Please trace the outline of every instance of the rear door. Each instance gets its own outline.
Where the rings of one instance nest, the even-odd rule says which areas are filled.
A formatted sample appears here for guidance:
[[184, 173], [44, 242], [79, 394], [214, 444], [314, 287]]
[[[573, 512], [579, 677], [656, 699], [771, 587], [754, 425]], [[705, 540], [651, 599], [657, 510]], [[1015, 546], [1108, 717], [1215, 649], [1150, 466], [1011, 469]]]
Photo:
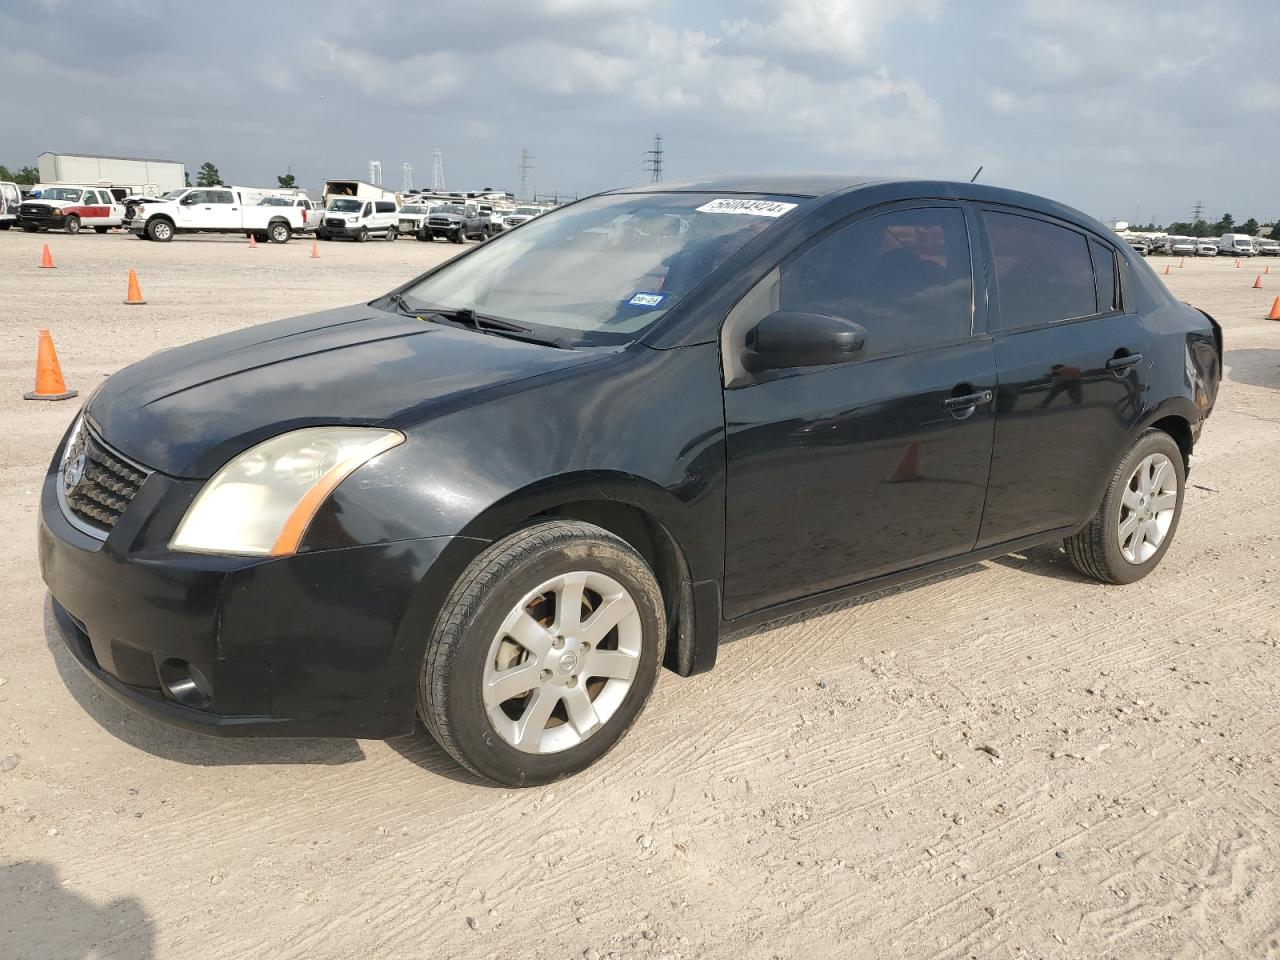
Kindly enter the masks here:
[[[972, 222], [960, 203], [909, 203], [857, 215], [806, 243], [757, 284], [728, 316], [722, 331], [728, 464], [724, 606], [727, 618], [971, 550], [978, 535], [992, 446], [995, 367], [991, 343], [984, 333], [985, 305], [975, 303], [971, 251]], [[775, 309], [843, 316], [866, 327], [866, 346], [856, 362], [751, 374], [738, 361], [748, 331]]]
[[1132, 430], [1144, 413], [1150, 360], [1142, 355], [1147, 336], [1140, 316], [1126, 308], [1120, 256], [1108, 240], [1067, 223], [1015, 208], [981, 205], [979, 211], [991, 285], [992, 331], [999, 382], [991, 475], [979, 542], [980, 547], [1082, 523], [1093, 513], [1098, 492], [1130, 441]]

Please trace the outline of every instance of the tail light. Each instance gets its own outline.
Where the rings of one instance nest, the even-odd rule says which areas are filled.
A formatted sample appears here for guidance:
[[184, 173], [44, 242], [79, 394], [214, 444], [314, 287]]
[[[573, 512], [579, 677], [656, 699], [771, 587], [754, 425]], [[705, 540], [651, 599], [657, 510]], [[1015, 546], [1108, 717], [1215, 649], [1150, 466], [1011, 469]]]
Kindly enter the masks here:
[[308, 210], [304, 207], [302, 210], [302, 217], [305, 225], [308, 221]]

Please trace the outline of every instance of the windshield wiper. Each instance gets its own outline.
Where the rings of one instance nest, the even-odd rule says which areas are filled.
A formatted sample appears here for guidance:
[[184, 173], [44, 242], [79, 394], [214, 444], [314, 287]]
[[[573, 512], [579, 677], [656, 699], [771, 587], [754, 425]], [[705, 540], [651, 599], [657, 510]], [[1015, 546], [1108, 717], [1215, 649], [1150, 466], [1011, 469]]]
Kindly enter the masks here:
[[502, 319], [477, 313], [474, 309], [466, 307], [451, 309], [431, 309], [423, 311], [426, 315], [423, 319], [437, 318], [442, 321], [453, 323], [484, 333], [489, 333], [536, 344], [562, 349], [573, 349], [568, 343], [560, 338], [550, 338], [537, 335], [530, 328]]

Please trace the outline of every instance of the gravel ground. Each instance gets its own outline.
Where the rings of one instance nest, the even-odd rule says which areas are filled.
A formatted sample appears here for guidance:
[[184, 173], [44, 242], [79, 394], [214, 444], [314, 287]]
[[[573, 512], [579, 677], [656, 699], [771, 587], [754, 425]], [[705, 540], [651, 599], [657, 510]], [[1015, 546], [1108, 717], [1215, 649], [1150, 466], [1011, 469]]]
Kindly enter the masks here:
[[[1280, 288], [1280, 266], [1251, 289], [1262, 262], [1152, 260], [1178, 295], [1207, 309], [1225, 326], [1228, 370], [1218, 408], [1197, 451], [1178, 539], [1155, 575], [1129, 588], [1104, 587], [1077, 576], [1058, 549], [1038, 549], [759, 629], [726, 644], [713, 674], [685, 680], [666, 672], [632, 735], [600, 765], [551, 789], [515, 791], [474, 783], [422, 733], [396, 741], [216, 741], [162, 727], [101, 696], [60, 647], [37, 568], [33, 533], [39, 477], [79, 402], [28, 403], [38, 327], [52, 329], [68, 381], [84, 395], [105, 375], [158, 349], [282, 316], [370, 298], [459, 248], [415, 243], [322, 244], [314, 261], [306, 241], [249, 250], [240, 238], [183, 238], [165, 246], [116, 235], [34, 236], [0, 233], [0, 431], [0, 579], [0, 952], [7, 958], [114, 957], [291, 958], [550, 957], [754, 958], [831, 956], [1112, 958], [1280, 957], [1280, 487], [1273, 476], [1280, 434], [1280, 324], [1261, 319]], [[123, 306], [128, 267], [137, 269], [147, 306]], [[36, 268], [43, 241], [49, 241], [58, 269]]]

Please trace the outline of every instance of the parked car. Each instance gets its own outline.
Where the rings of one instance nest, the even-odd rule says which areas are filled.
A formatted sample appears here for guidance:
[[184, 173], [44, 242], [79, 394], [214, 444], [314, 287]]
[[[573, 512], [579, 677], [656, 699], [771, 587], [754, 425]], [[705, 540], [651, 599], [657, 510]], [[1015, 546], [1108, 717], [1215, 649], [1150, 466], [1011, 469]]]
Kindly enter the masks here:
[[99, 233], [106, 233], [109, 229], [122, 225], [125, 209], [106, 189], [71, 186], [52, 186], [41, 189], [39, 197], [24, 201], [18, 207], [17, 222], [27, 233], [57, 228], [69, 234], [78, 234], [83, 227], [90, 227]]
[[1133, 249], [1093, 218], [1048, 200], [980, 184], [790, 176], [651, 184], [579, 200], [450, 260], [377, 300], [233, 332], [152, 355], [105, 380], [57, 447], [42, 485], [39, 558], [60, 635], [81, 667], [116, 699], [168, 723], [216, 735], [387, 737], [411, 733], [417, 715], [450, 755], [477, 774], [512, 786], [542, 783], [578, 772], [610, 750], [641, 711], [663, 664], [686, 676], [712, 668], [721, 633], [1038, 545], [1061, 542], [1083, 574], [1118, 585], [1145, 578], [1160, 563], [1178, 528], [1187, 468], [1219, 389], [1223, 335], [1211, 316], [1178, 301]]
[[22, 201], [22, 196], [20, 188], [16, 183], [8, 181], [0, 181], [0, 230], [7, 230], [17, 222], [18, 209]]
[[1239, 257], [1254, 257], [1257, 251], [1254, 246], [1254, 238], [1248, 234], [1229, 233], [1221, 236], [1218, 240], [1218, 254]]
[[515, 209], [515, 211], [507, 216], [504, 221], [505, 226], [509, 229], [519, 226], [540, 215], [542, 212], [539, 208], [528, 206], [520, 206]]
[[487, 220], [482, 219], [477, 206], [458, 204], [442, 204], [430, 213], [416, 238], [426, 241], [442, 238], [455, 243], [462, 243], [465, 239], [484, 240], [489, 236]]
[[404, 235], [415, 236], [419, 234], [431, 210], [441, 205], [441, 201], [416, 201], [406, 204], [400, 208], [398, 216], [399, 234]]
[[1184, 256], [1195, 255], [1196, 251], [1196, 242], [1192, 237], [1172, 237], [1169, 246], [1169, 252], [1175, 256]]
[[329, 201], [317, 235], [320, 240], [347, 239], [363, 242], [374, 236], [393, 241], [399, 237], [399, 217], [397, 203], [393, 200], [371, 200], [349, 197], [337, 197]]
[[138, 202], [129, 204], [123, 226], [141, 239], [168, 243], [176, 235], [186, 233], [242, 233], [255, 236], [259, 242], [287, 243], [295, 233], [303, 231], [305, 224], [303, 209], [290, 206], [267, 206], [247, 204], [239, 192], [229, 187], [190, 188], [173, 192], [152, 202]]
[[1121, 238], [1139, 254], [1144, 257], [1148, 256], [1150, 252], [1149, 242], [1144, 238], [1139, 236], [1130, 236], [1126, 235]]
[[1216, 256], [1218, 253], [1217, 241], [1210, 239], [1200, 239], [1196, 241], [1196, 248], [1195, 252], [1197, 256]]
[[484, 224], [486, 237], [491, 237], [505, 230], [504, 218], [496, 210], [492, 204], [480, 203], [477, 207], [480, 218]]
[[1258, 255], [1263, 256], [1280, 256], [1280, 241], [1272, 239], [1255, 238], [1254, 243], [1255, 249]]
[[286, 207], [294, 207], [300, 211], [302, 220], [299, 232], [315, 232], [318, 228], [322, 218], [322, 214], [317, 204], [308, 197], [301, 195], [293, 196], [266, 196], [259, 202], [259, 206]]

